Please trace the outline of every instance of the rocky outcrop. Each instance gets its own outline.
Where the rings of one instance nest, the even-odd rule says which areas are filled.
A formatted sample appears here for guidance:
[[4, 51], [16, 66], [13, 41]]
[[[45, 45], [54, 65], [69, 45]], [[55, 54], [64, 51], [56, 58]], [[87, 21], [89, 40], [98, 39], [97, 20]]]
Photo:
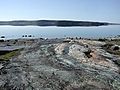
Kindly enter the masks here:
[[83, 46], [73, 44], [73, 46], [72, 44], [69, 48], [69, 51], [68, 55], [69, 55], [76, 59], [81, 61], [82, 62], [86, 62], [87, 60], [85, 53], [86, 52], [88, 52], [88, 48], [86, 48]]
[[100, 47], [105, 43], [95, 41], [83, 40], [77, 40], [73, 43], [68, 42], [62, 43], [56, 43], [46, 44], [42, 45], [40, 42], [30, 48], [25, 48], [18, 57], [16, 57], [12, 59], [8, 62], [3, 64], [0, 70], [1, 75], [0, 76], [0, 90], [119, 90], [120, 88], [120, 81], [119, 66], [118, 66], [113, 62], [116, 58], [116, 60], [120, 58], [118, 55], [114, 55], [107, 52]]

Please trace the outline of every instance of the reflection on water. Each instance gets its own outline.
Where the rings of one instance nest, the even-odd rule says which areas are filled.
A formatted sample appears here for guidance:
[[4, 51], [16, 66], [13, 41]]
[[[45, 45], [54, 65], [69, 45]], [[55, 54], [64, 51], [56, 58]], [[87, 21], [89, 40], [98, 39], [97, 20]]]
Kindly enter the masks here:
[[86, 37], [93, 38], [104, 37], [115, 36], [120, 34], [120, 26], [110, 26], [94, 27], [36, 27], [38, 26], [34, 27], [30, 27], [26, 26], [22, 27], [16, 26], [18, 27], [12, 26], [0, 26], [0, 36], [5, 35], [6, 38], [21, 38], [23, 34], [24, 36], [25, 34], [29, 35], [32, 35], [36, 37], [54, 38], [58, 38], [67, 36], [72, 37]]

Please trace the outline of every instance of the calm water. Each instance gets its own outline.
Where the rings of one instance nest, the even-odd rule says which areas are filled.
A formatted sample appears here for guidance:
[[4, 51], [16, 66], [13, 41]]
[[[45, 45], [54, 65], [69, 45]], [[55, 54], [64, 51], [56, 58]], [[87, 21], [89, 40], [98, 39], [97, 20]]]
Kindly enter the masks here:
[[92, 38], [107, 37], [111, 36], [120, 35], [120, 26], [110, 26], [94, 27], [39, 27], [35, 26], [37, 27], [29, 26], [20, 27], [18, 26], [0, 26], [0, 36], [4, 35], [7, 39], [10, 38], [22, 38], [22, 35], [26, 35], [24, 34], [30, 35], [30, 34], [35, 36], [36, 37], [54, 38], [59, 38], [67, 36], [74, 37], [87, 37]]

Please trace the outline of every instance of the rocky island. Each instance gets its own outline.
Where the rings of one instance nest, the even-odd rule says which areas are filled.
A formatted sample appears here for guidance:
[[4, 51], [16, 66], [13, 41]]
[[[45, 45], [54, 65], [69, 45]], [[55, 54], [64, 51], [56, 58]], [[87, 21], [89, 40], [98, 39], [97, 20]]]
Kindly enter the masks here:
[[120, 44], [110, 44], [110, 41], [106, 41], [99, 39], [100, 40], [96, 40], [73, 38], [63, 38], [61, 39], [27, 39], [9, 40], [3, 41], [0, 43], [0, 47], [2, 47], [7, 50], [8, 48], [12, 48], [13, 49], [9, 52], [1, 53], [0, 58], [0, 90], [120, 90]]

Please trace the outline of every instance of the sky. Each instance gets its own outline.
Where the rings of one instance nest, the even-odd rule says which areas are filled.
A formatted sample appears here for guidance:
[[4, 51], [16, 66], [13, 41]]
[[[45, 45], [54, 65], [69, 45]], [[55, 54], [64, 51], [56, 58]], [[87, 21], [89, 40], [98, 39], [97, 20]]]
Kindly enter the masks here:
[[15, 20], [39, 20], [43, 19], [56, 20], [63, 20], [61, 19], [68, 20], [77, 20], [94, 21], [103, 21], [120, 23], [120, 0], [0, 0], [0, 21]]

